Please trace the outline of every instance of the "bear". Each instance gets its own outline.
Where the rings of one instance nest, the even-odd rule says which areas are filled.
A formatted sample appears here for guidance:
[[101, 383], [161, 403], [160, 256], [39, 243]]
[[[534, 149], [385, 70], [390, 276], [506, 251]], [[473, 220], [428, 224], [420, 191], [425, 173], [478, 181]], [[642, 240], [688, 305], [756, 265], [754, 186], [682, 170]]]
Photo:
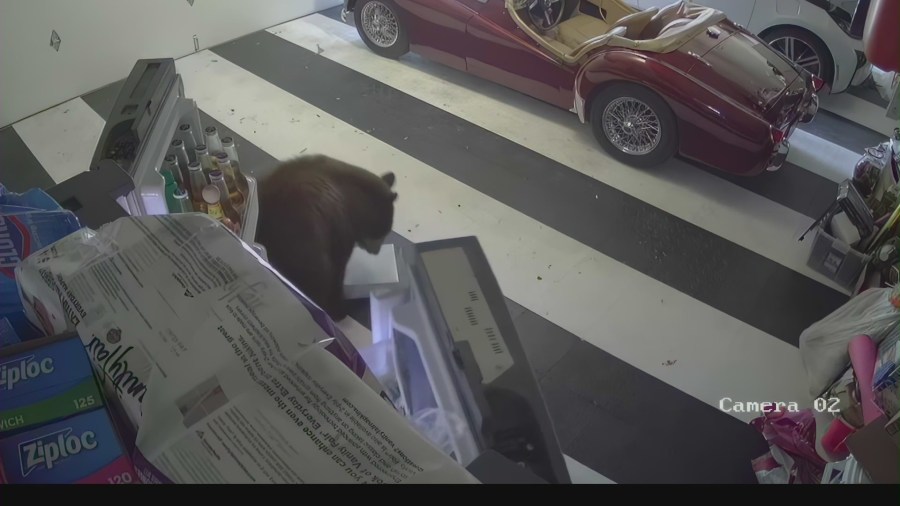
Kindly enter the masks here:
[[391, 171], [379, 176], [361, 168], [324, 155], [308, 155], [284, 162], [259, 183], [259, 212], [256, 241], [266, 248], [269, 263], [331, 317], [333, 321], [341, 321], [346, 315], [343, 293], [344, 274], [354, 247], [358, 246], [371, 254], [377, 254], [393, 226], [394, 204], [398, 194], [392, 190], [396, 177]]

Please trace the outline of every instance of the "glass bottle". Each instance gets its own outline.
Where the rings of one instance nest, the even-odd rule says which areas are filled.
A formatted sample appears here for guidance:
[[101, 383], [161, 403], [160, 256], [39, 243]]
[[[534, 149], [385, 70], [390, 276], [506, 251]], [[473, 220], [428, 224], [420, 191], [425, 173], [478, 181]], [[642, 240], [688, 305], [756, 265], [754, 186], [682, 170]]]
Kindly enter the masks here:
[[178, 202], [176, 201], [174, 196], [175, 192], [178, 188], [173, 172], [169, 169], [162, 169], [160, 172], [163, 177], [165, 185], [164, 186], [164, 192], [167, 209], [170, 214], [174, 214], [178, 212]]
[[182, 140], [185, 146], [190, 161], [195, 161], [194, 149], [198, 143], [196, 138], [194, 135], [192, 125], [188, 123], [184, 123], [179, 125], [176, 131], [175, 138]]
[[174, 192], [173, 196], [175, 204], [176, 209], [175, 213], [190, 213], [194, 211], [188, 193], [185, 189], [181, 188], [177, 188]]
[[190, 162], [185, 146], [184, 142], [180, 139], [175, 138], [170, 145], [170, 154], [175, 154], [177, 158], [178, 162], [181, 167], [186, 167]]
[[208, 173], [214, 169], [212, 160], [210, 156], [208, 148], [206, 144], [198, 144], [195, 148], [195, 161], [199, 162], [203, 170], [204, 175], [208, 176]]
[[238, 154], [234, 140], [231, 136], [222, 137], [223, 150], [228, 156], [234, 171], [234, 176], [238, 189], [245, 198], [248, 194], [249, 190], [249, 185], [245, 175], [242, 172]]
[[216, 153], [222, 151], [222, 144], [216, 126], [209, 126], [204, 129], [205, 139], [205, 143], [209, 151], [209, 153], [214, 155]]
[[186, 170], [186, 165], [183, 170], [178, 161], [176, 155], [170, 153], [164, 157], [163, 170], [171, 171], [172, 175], [173, 175], [178, 186], [184, 187], [184, 182], [185, 180], [183, 171]]
[[208, 182], [199, 161], [195, 161], [190, 163], [188, 167], [190, 176], [189, 179], [190, 184], [188, 189], [195, 212], [206, 212], [204, 200], [202, 194], [203, 189], [207, 186]]
[[238, 225], [241, 223], [241, 219], [240, 215], [232, 204], [223, 172], [219, 170], [215, 170], [210, 173], [210, 184], [216, 186], [220, 193], [220, 203], [226, 216], [234, 223]]
[[236, 176], [232, 165], [228, 155], [224, 152], [218, 152], [215, 156], [217, 170], [222, 172], [228, 191], [228, 196], [234, 206], [239, 207], [243, 206], [245, 198], [238, 188], [236, 181]]

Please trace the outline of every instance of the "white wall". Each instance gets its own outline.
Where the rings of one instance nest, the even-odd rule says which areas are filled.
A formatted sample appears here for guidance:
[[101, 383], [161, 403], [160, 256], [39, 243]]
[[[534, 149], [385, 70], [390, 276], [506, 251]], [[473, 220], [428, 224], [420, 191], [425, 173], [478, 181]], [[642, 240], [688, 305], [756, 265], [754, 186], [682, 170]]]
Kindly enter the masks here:
[[[195, 0], [193, 7], [185, 0], [0, 0], [0, 126], [4, 126], [57, 104], [126, 77], [136, 60], [143, 58], [180, 57], [194, 51], [193, 35], [198, 35], [201, 49], [292, 19], [339, 4], [342, 0]], [[56, 30], [62, 40], [59, 53], [50, 46], [51, 30]]]

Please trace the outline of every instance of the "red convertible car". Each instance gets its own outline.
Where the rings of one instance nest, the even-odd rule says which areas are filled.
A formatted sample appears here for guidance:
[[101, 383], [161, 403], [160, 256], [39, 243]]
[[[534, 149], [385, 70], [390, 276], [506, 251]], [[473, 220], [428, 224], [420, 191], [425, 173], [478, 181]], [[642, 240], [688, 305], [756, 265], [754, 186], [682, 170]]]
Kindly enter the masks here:
[[612, 156], [633, 166], [646, 167], [656, 165], [676, 154], [738, 175], [753, 175], [780, 168], [788, 153], [790, 136], [797, 123], [811, 121], [818, 108], [817, 92], [825, 82], [793, 64], [752, 34], [728, 20], [720, 10], [678, 2], [665, 7], [639, 10], [621, 0], [345, 0], [343, 19], [352, 12], [358, 32], [368, 47], [381, 56], [396, 58], [411, 51], [438, 62], [487, 79], [576, 113], [582, 122], [589, 121], [596, 139]]

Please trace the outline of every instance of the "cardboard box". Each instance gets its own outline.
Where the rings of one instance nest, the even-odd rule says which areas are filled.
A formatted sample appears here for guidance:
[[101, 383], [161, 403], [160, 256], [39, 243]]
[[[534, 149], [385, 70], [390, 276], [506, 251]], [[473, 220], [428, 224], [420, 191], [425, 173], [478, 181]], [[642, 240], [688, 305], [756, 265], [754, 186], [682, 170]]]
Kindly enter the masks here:
[[95, 380], [89, 359], [77, 334], [34, 340], [5, 349], [0, 356], [0, 436], [43, 424], [102, 407], [103, 399]]
[[119, 441], [107, 412], [102, 408], [61, 421], [16, 434], [0, 440], [0, 481], [13, 484], [120, 484], [137, 482], [131, 462]]
[[886, 417], [882, 416], [870, 423], [847, 438], [847, 445], [852, 454], [867, 473], [874, 483], [885, 484], [900, 484], [900, 444], [897, 431], [893, 435], [888, 432], [897, 422], [889, 424]]

